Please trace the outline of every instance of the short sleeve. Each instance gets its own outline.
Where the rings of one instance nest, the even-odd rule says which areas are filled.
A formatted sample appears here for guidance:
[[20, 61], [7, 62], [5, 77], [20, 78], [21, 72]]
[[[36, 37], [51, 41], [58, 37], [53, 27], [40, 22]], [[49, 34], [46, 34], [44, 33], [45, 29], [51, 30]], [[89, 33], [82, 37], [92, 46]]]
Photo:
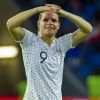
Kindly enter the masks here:
[[73, 48], [72, 45], [73, 44], [72, 37], [72, 33], [68, 33], [70, 34], [67, 34], [59, 38], [58, 39], [59, 44], [61, 49], [63, 53], [65, 53], [72, 48]]
[[25, 34], [22, 40], [20, 41], [15, 41], [21, 44], [19, 45], [26, 47], [24, 46], [28, 46], [35, 42], [35, 41], [37, 37], [35, 34], [28, 30], [24, 28], [23, 28], [25, 32]]

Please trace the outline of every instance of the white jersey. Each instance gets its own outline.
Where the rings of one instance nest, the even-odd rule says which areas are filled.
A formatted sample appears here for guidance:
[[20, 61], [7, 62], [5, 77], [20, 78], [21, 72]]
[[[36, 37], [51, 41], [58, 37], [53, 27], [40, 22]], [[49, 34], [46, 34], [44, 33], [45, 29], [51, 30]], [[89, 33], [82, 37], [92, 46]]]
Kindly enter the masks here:
[[63, 71], [64, 59], [66, 52], [67, 51], [72, 48], [72, 34], [68, 34], [61, 37], [57, 39], [54, 39], [54, 40], [51, 46], [49, 46], [38, 36], [37, 36], [33, 33], [25, 29], [25, 34], [24, 38], [20, 41], [19, 40], [22, 50], [23, 58], [25, 69], [27, 80], [27, 82], [26, 91], [23, 99], [26, 100], [62, 100], [62, 96], [61, 89], [62, 83]]

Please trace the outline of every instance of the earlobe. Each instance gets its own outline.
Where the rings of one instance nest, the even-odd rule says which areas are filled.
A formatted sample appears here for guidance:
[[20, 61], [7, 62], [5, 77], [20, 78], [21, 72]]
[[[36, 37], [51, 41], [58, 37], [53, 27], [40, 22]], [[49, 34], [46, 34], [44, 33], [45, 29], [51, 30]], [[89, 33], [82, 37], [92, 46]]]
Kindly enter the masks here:
[[60, 27], [60, 23], [58, 23], [58, 30]]

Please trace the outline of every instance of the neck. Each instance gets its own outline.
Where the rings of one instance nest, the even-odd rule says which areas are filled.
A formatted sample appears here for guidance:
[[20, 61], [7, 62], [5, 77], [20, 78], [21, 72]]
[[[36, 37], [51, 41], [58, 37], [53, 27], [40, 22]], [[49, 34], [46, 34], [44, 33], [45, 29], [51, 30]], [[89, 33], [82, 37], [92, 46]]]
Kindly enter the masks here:
[[52, 44], [55, 37], [55, 36], [50, 37], [44, 36], [39, 35], [40, 38], [46, 43], [50, 46]]

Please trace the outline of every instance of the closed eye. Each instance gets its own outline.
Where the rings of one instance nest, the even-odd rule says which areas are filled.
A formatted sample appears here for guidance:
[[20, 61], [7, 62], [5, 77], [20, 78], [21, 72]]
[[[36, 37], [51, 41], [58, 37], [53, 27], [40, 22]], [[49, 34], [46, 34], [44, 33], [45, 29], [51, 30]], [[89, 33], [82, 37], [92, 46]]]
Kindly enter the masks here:
[[53, 21], [54, 23], [58, 21], [56, 19], [52, 19], [52, 23]]
[[46, 18], [42, 20], [45, 22], [48, 22], [48, 19]]
[[[47, 18], [43, 19], [44, 22], [48, 22], [50, 20], [48, 19]], [[51, 19], [51, 21], [54, 23], [58, 21], [55, 19]]]

